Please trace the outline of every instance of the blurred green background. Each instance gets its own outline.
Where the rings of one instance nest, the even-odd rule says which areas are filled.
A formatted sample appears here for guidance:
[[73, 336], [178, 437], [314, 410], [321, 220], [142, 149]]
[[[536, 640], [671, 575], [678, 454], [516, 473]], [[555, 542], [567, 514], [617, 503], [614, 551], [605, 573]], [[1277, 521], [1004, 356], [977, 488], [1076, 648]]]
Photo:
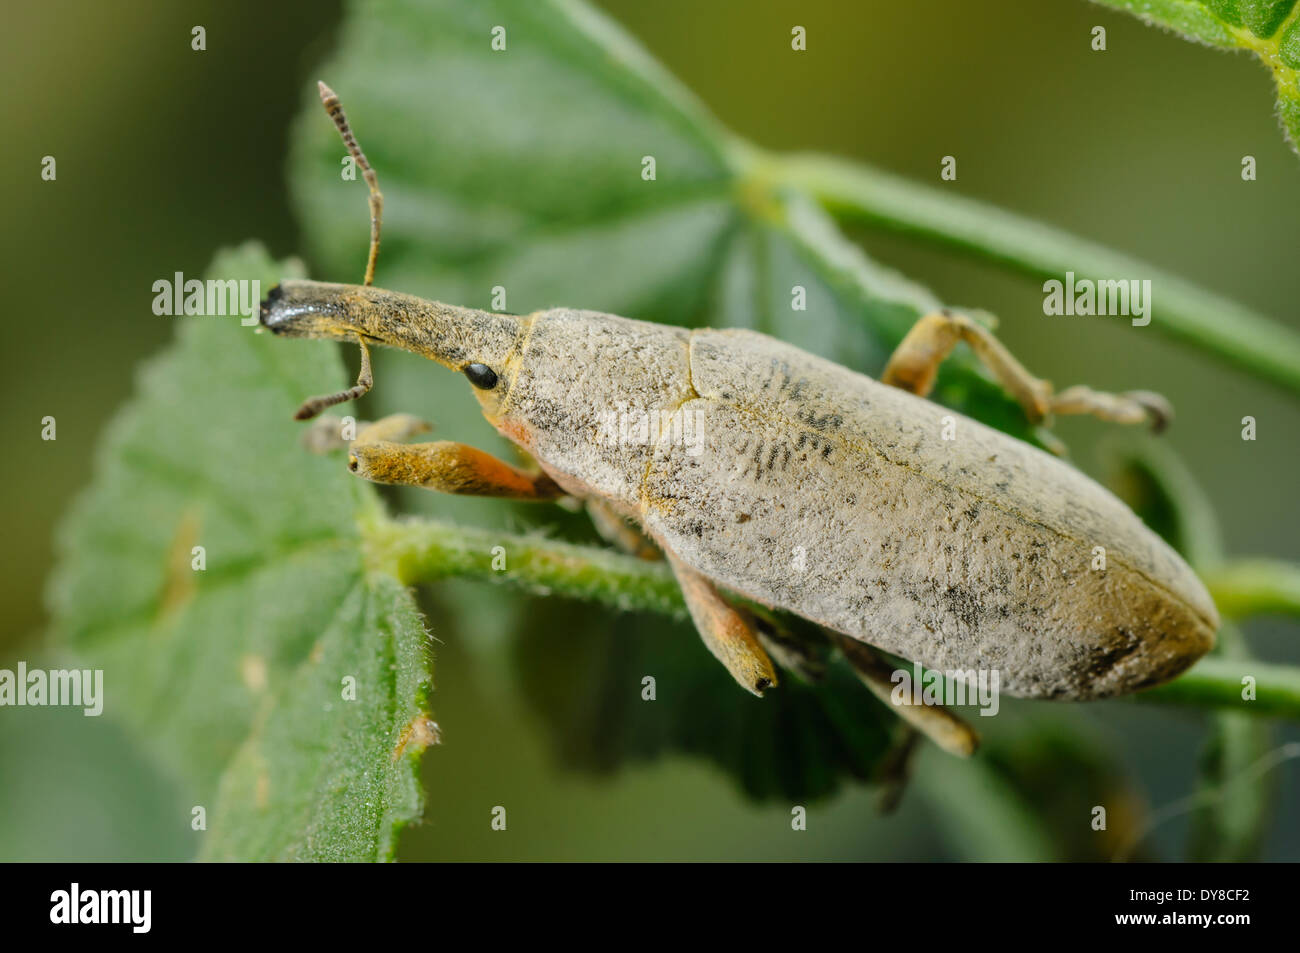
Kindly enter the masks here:
[[[1207, 51], [1083, 0], [836, 4], [828, 0], [717, 2], [602, 0], [606, 8], [736, 133], [774, 150], [816, 150], [852, 157], [937, 186], [940, 156], [957, 155], [960, 180], [945, 186], [1045, 221], [1144, 259], [1300, 328], [1295, 305], [1300, 166], [1274, 122], [1270, 76], [1253, 59]], [[8, 8], [0, 47], [11, 130], [1, 157], [10, 328], [4, 398], [15, 443], [4, 457], [9, 516], [0, 665], [42, 658], [42, 585], [52, 563], [51, 527], [90, 476], [95, 442], [113, 411], [132, 390], [132, 367], [168, 341], [173, 326], [150, 312], [153, 281], [177, 271], [199, 277], [217, 248], [256, 236], [279, 257], [303, 249], [284, 180], [289, 128], [338, 35], [339, 3], [188, 3], [50, 3]], [[676, 756], [593, 775], [565, 768], [546, 693], [523, 692], [522, 658], [533, 663], [527, 678], [559, 686], [591, 672], [566, 655], [571, 631], [595, 628], [652, 638], [657, 624], [566, 606], [555, 609], [466, 582], [441, 585], [427, 597], [437, 643], [435, 710], [448, 742], [426, 756], [427, 822], [404, 836], [402, 859], [699, 858], [994, 859], [1001, 845], [950, 795], [972, 781], [967, 768], [926, 749], [899, 812], [878, 816], [872, 790], [851, 787], [813, 808], [807, 833], [790, 832], [788, 804], [753, 805], [715, 765]], [[1160, 390], [1176, 404], [1180, 419], [1165, 438], [1184, 457], [1216, 506], [1231, 553], [1296, 558], [1297, 402], [1151, 334], [1123, 333], [1113, 321], [1044, 319], [1038, 286], [894, 237], [855, 233], [872, 255], [933, 289], [942, 299], [999, 313], [1002, 339], [1032, 370], [1056, 382]], [[0, 859], [188, 858], [194, 851], [187, 808], [114, 727], [59, 710], [0, 709]], [[1183, 797], [1193, 786], [1204, 715], [1121, 702], [1085, 706], [1007, 705], [1006, 736], [1048, 719], [1113, 752], [1137, 803], [1154, 809]], [[1272, 773], [1278, 811], [1262, 850], [1265, 859], [1300, 859], [1300, 781], [1292, 763]], [[1294, 628], [1265, 621], [1247, 627], [1255, 653], [1271, 661], [1300, 663]], [[1083, 467], [1097, 473], [1094, 446], [1108, 428], [1072, 419], [1057, 427]], [[1150, 856], [1181, 857], [1188, 819], [1179, 815], [1154, 831]], [[523, 654], [508, 636], [524, 616], [547, 621]], [[488, 830], [487, 810], [513, 804], [509, 837]], [[808, 54], [789, 55], [790, 25], [808, 27]], [[1259, 441], [1243, 443], [1238, 421], [1247, 414], [1259, 420]], [[1258, 157], [1259, 181], [1240, 180], [1242, 155]], [[1094, 24], [1108, 28], [1107, 52], [1088, 48]], [[40, 180], [41, 156], [58, 158], [57, 182]], [[207, 27], [207, 52], [190, 51], [192, 25]], [[58, 441], [40, 440], [40, 419], [57, 417]], [[408, 408], [443, 421], [473, 404], [450, 409]], [[1040, 786], [1039, 813], [1051, 815], [1051, 786]], [[457, 517], [473, 523], [474, 508], [452, 500]]]

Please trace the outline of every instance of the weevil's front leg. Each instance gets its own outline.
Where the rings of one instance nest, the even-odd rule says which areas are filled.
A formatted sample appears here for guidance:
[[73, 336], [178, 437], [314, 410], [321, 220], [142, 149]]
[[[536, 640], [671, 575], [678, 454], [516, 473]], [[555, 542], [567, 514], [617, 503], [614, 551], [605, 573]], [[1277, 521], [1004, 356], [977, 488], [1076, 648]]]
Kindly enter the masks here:
[[965, 341], [1006, 390], [1020, 403], [1032, 424], [1045, 423], [1054, 414], [1090, 414], [1104, 420], [1127, 424], [1149, 422], [1157, 433], [1172, 419], [1172, 407], [1159, 395], [1144, 390], [1111, 395], [1077, 385], [1054, 395], [1051, 383], [1035, 377], [984, 327], [965, 315], [946, 310], [927, 315], [918, 320], [892, 355], [881, 378], [882, 382], [926, 397], [933, 387], [939, 366], [949, 355], [959, 341]]
[[978, 737], [972, 728], [949, 710], [939, 705], [913, 704], [908, 701], [897, 701], [894, 696], [893, 669], [871, 646], [839, 633], [833, 633], [837, 645], [860, 679], [873, 694], [911, 725], [924, 734], [946, 751], [963, 757], [971, 755], [978, 746]]
[[414, 415], [402, 413], [396, 413], [381, 418], [373, 422], [358, 423], [354, 443], [364, 444], [382, 442], [401, 442], [419, 434], [431, 432], [433, 425]]
[[447, 440], [420, 444], [406, 444], [385, 440], [372, 440], [368, 434], [366, 443], [359, 439], [350, 445], [347, 464], [352, 472], [370, 481], [385, 484], [422, 487], [447, 493], [535, 501], [554, 501], [567, 494], [545, 474], [526, 472], [476, 448]]
[[322, 415], [314, 419], [310, 425], [303, 433], [302, 442], [311, 452], [323, 454], [349, 446], [352, 442], [402, 441], [419, 434], [432, 431], [432, 425], [414, 415], [398, 413], [384, 417], [374, 422], [357, 422], [333, 415]]
[[690, 614], [707, 648], [728, 669], [739, 684], [759, 697], [777, 682], [775, 670], [745, 615], [727, 602], [711, 581], [679, 560], [673, 553], [664, 551], [680, 585]]

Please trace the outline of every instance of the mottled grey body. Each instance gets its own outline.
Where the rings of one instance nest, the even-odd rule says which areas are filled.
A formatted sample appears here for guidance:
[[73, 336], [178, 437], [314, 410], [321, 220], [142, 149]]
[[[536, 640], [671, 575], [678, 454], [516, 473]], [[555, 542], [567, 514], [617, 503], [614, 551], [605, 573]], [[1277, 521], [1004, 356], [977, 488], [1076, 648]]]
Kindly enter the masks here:
[[[1114, 496], [1067, 463], [938, 405], [750, 331], [686, 330], [562, 308], [528, 317], [505, 364], [507, 386], [483, 408], [496, 427], [530, 451], [553, 479], [572, 494], [607, 498], [686, 563], [727, 589], [803, 616], [931, 668], [1000, 670], [1003, 690], [1021, 696], [1087, 699], [1129, 692], [1173, 678], [1209, 648], [1219, 621], [1212, 601], [1190, 567]], [[610, 419], [645, 417], [652, 429], [643, 443], [633, 431], [611, 441]], [[1105, 548], [1105, 570], [1092, 569], [1097, 547]], [[945, 440], [945, 416], [956, 423]], [[661, 425], [675, 414], [680, 427]]]

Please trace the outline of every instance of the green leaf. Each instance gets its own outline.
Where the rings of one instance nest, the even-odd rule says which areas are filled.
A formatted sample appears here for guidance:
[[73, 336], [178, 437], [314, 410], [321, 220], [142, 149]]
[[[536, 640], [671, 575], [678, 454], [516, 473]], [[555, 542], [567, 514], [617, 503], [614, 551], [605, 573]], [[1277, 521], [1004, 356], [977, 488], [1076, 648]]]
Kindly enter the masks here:
[[[1023, 804], [1032, 805], [1036, 824], [1046, 833], [1053, 859], [1075, 862], [1109, 862], [1129, 845], [1145, 821], [1146, 805], [1131, 776], [1123, 768], [1114, 745], [1081, 729], [1076, 719], [1053, 708], [1037, 706], [1012, 714], [1002, 732], [983, 749], [985, 769], [1001, 777]], [[1091, 819], [1096, 805], [1106, 806], [1106, 826], [1099, 831], [1090, 823], [1080, 823], [1080, 818]], [[1154, 859], [1139, 855], [1128, 859]]]
[[1099, 3], [1132, 13], [1146, 23], [1159, 25], [1176, 31], [1187, 38], [1220, 48], [1251, 50], [1271, 69], [1277, 85], [1279, 117], [1293, 149], [1300, 151], [1300, 7], [1295, 0], [1094, 0]]
[[[295, 401], [344, 382], [335, 347], [323, 344], [288, 347], [241, 325], [238, 317], [192, 316], [160, 319], [179, 322], [177, 342], [141, 371], [137, 396], [116, 416], [98, 453], [94, 481], [60, 529], [60, 560], [47, 597], [56, 630], [88, 666], [103, 669], [107, 715], [125, 720], [207, 816], [207, 831], [194, 833], [199, 854], [221, 860], [390, 858], [396, 829], [421, 814], [414, 760], [429, 731], [417, 730], [399, 758], [394, 756], [409, 725], [420, 727], [429, 680], [422, 627], [409, 596], [393, 579], [366, 575], [357, 520], [377, 505], [372, 488], [341, 473], [338, 460], [311, 456], [300, 445], [301, 427], [288, 418]], [[209, 277], [259, 280], [264, 290], [289, 271], [252, 244], [218, 258]], [[356, 701], [343, 701], [343, 678], [355, 679]], [[197, 546], [203, 546], [206, 569], [191, 568]], [[190, 828], [189, 814], [174, 818], [178, 828]]]
[[[689, 621], [674, 621], [646, 616], [616, 617], [607, 612], [550, 599], [528, 606], [528, 622], [515, 649], [525, 697], [551, 727], [557, 754], [565, 765], [596, 773], [608, 772], [629, 761], [646, 761], [676, 753], [705, 758], [725, 768], [751, 799], [805, 803], [833, 794], [845, 779], [882, 782], [882, 762], [890, 751], [898, 720], [862, 686], [843, 663], [833, 663], [822, 682], [812, 686], [785, 672], [779, 687], [760, 699], [738, 690], [728, 673], [708, 654]], [[564, 632], [564, 653], [573, 661], [562, 682], [547, 678], [547, 659], [554, 656], [558, 632]], [[644, 697], [646, 676], [654, 677], [654, 700]]]

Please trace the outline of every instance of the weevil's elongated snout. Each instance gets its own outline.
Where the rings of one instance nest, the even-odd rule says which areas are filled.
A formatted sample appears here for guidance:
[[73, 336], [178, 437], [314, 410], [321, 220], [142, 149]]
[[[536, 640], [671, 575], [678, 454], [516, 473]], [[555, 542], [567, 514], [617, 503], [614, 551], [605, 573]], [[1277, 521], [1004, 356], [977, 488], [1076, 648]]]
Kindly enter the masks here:
[[[336, 309], [335, 302], [323, 296], [306, 293], [307, 289], [297, 288], [298, 282], [285, 282], [272, 288], [260, 305], [260, 324], [278, 335], [294, 337], [314, 337], [343, 338], [343, 334], [334, 334], [330, 317]], [[294, 290], [286, 292], [286, 285]]]
[[273, 288], [261, 304], [260, 323], [278, 335], [352, 341], [361, 336], [370, 342], [410, 350], [457, 370], [471, 363], [501, 365], [517, 345], [523, 327], [520, 317], [452, 306], [372, 287], [289, 279]]

